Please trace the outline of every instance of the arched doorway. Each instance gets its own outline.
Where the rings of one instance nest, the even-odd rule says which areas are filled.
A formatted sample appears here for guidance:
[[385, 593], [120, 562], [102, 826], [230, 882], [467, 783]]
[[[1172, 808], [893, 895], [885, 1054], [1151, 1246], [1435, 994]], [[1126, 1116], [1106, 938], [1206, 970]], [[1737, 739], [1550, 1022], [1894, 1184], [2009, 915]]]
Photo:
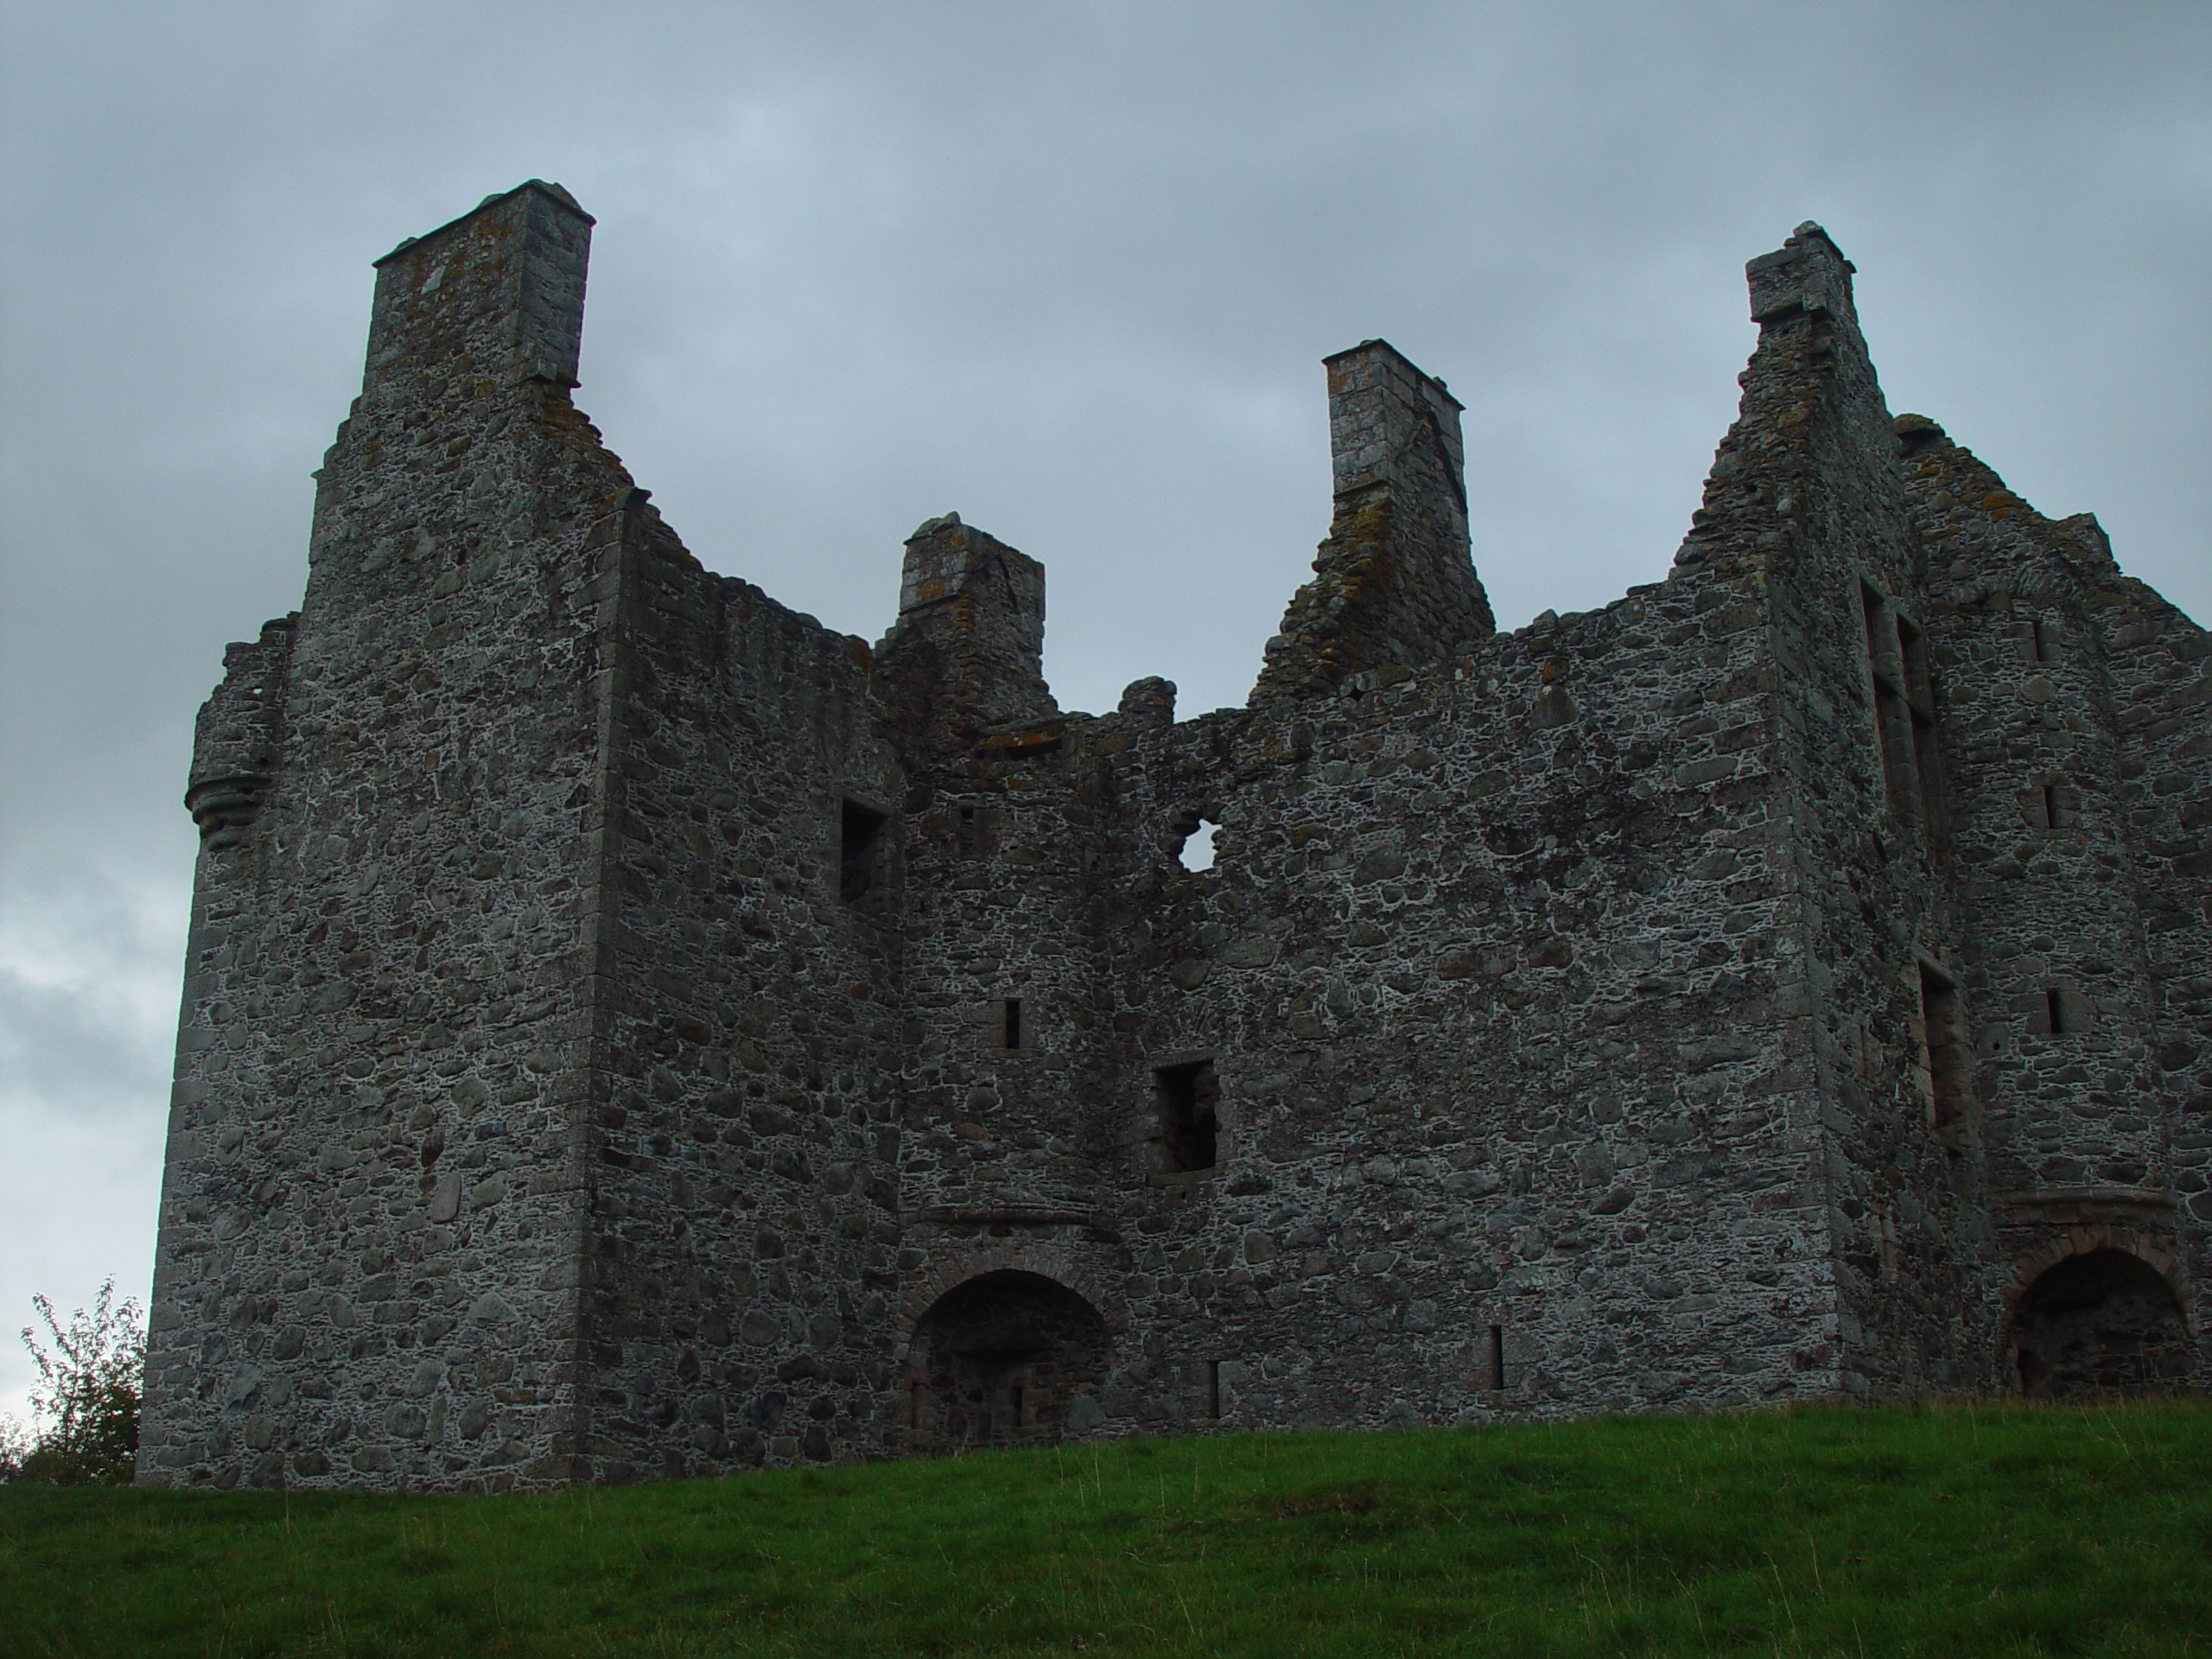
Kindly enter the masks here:
[[2171, 1283], [2156, 1269], [2126, 1249], [2107, 1247], [2066, 1257], [2042, 1273], [2023, 1291], [2011, 1320], [2009, 1340], [2013, 1383], [2031, 1398], [2063, 1399], [2107, 1391], [2138, 1391], [2181, 1386], [2190, 1376], [2190, 1357], [2183, 1307]]
[[914, 1450], [941, 1452], [1051, 1441], [1103, 1422], [1095, 1394], [1105, 1369], [1109, 1338], [1103, 1319], [1088, 1300], [1052, 1280], [1031, 1273], [1001, 1269], [967, 1281], [938, 1300], [916, 1325], [908, 1366]]

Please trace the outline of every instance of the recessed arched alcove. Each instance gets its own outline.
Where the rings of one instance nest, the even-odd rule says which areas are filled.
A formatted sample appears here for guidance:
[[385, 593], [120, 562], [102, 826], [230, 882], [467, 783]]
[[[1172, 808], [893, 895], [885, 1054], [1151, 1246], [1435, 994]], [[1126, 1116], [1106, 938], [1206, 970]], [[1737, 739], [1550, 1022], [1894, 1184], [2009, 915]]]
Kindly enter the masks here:
[[907, 1364], [913, 1450], [941, 1452], [1051, 1441], [1103, 1425], [1096, 1395], [1106, 1366], [1110, 1339], [1103, 1317], [1087, 1300], [1049, 1277], [1005, 1268], [984, 1274], [956, 1286], [934, 1302], [916, 1325]]
[[2068, 1256], [2044, 1270], [2020, 1293], [2007, 1332], [2012, 1381], [2029, 1397], [2062, 1399], [2107, 1392], [2136, 1392], [2183, 1385], [2190, 1374], [2190, 1346], [2182, 1305], [2171, 1281], [2158, 1270], [2126, 1249], [2108, 1246]]

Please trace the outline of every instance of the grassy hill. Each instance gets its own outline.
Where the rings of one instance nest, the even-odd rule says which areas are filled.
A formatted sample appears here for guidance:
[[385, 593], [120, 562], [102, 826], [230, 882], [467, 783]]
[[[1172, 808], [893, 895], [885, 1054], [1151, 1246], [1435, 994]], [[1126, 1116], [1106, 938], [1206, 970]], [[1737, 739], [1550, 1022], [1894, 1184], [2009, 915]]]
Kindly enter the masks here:
[[2212, 1408], [2172, 1402], [2079, 1408], [1998, 1407], [1636, 1419], [1380, 1435], [1268, 1434], [1053, 1448], [947, 1460], [761, 1473], [723, 1481], [487, 1498], [0, 1488], [0, 1654], [47, 1656], [1150, 1655], [2212, 1655]]

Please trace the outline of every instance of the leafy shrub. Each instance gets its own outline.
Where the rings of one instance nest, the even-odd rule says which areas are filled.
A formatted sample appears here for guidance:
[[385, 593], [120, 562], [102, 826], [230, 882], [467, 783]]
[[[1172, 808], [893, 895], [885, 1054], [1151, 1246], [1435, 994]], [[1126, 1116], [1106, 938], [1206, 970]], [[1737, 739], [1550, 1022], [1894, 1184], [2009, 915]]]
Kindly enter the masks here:
[[123, 1484], [132, 1479], [139, 1430], [140, 1395], [145, 1342], [142, 1310], [134, 1298], [117, 1301], [112, 1278], [102, 1284], [92, 1309], [77, 1309], [65, 1326], [48, 1297], [34, 1295], [33, 1305], [47, 1330], [44, 1340], [29, 1326], [20, 1332], [40, 1376], [30, 1395], [35, 1428], [28, 1431], [11, 1420], [0, 1419], [0, 1479], [59, 1484]]

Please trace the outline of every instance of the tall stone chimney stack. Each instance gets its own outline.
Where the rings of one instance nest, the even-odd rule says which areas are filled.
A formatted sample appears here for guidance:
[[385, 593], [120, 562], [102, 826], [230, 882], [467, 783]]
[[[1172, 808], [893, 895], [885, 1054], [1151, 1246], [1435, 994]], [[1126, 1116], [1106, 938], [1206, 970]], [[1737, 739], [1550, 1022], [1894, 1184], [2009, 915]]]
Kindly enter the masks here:
[[1364, 671], [1433, 661], [1491, 633], [1496, 625], [1471, 558], [1459, 404], [1441, 381], [1425, 373], [1386, 341], [1372, 339], [1327, 359], [1333, 494], [1332, 527], [1314, 563], [1315, 577], [1292, 599], [1255, 691], [1258, 700], [1333, 691], [1348, 675]]
[[476, 208], [419, 238], [410, 238], [378, 262], [364, 390], [369, 395], [402, 374], [441, 379], [466, 375], [500, 386], [534, 378], [567, 388], [576, 384], [592, 217], [560, 186], [535, 180], [487, 199]]

